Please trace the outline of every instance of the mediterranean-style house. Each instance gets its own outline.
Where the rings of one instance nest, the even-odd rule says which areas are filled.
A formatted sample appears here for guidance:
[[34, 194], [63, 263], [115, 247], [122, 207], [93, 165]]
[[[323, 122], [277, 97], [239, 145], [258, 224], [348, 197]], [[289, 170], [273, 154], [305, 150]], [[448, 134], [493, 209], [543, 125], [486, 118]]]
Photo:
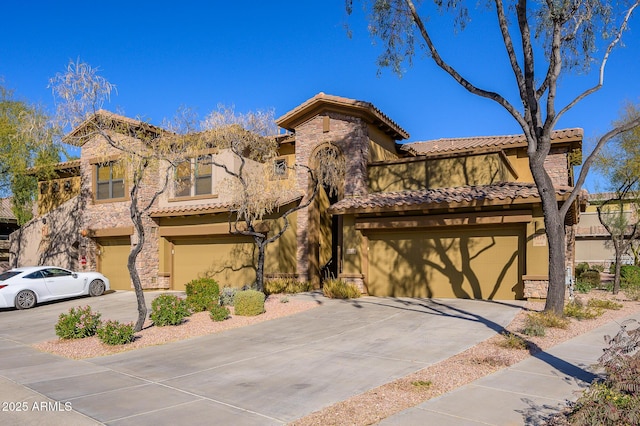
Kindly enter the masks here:
[[[279, 155], [273, 167], [298, 164], [313, 166], [314, 154], [329, 144], [338, 148], [346, 163], [344, 183], [333, 196], [322, 190], [311, 205], [293, 215], [292, 226], [267, 249], [266, 276], [294, 277], [320, 286], [322, 276], [333, 276], [358, 284], [364, 293], [377, 296], [440, 297], [499, 299], [543, 298], [547, 292], [548, 250], [540, 201], [529, 167], [523, 135], [464, 138], [405, 143], [410, 134], [371, 103], [320, 93], [280, 117], [276, 123], [287, 132], [278, 136]], [[96, 269], [110, 278], [113, 289], [131, 289], [126, 258], [137, 239], [129, 216], [128, 179], [115, 165], [117, 152], [110, 161], [104, 162], [104, 140], [96, 137], [81, 142], [81, 159], [60, 164], [58, 178], [40, 183], [39, 216], [23, 227], [22, 238], [12, 238], [13, 264], [53, 263], [75, 269]], [[230, 235], [228, 222], [229, 201], [219, 189], [225, 172], [214, 167], [199, 167], [197, 158], [191, 163], [192, 186], [170, 188], [158, 199], [145, 219], [147, 241], [137, 263], [144, 289], [183, 289], [191, 279], [206, 275], [213, 277], [222, 285], [240, 287], [255, 280], [255, 246], [250, 238]], [[545, 165], [555, 184], [558, 202], [568, 198], [574, 182], [573, 167], [581, 163], [582, 129], [555, 130]], [[294, 180], [298, 195], [282, 202], [283, 208], [300, 203], [310, 183], [303, 170], [287, 173], [281, 178]], [[566, 219], [568, 256], [567, 266], [573, 266], [574, 230], [580, 212], [577, 202]], [[100, 111], [135, 130], [140, 122]], [[159, 177], [145, 180], [146, 195], [157, 186]], [[265, 222], [274, 229], [283, 224], [276, 213]], [[143, 131], [161, 133], [161, 129], [146, 124]], [[129, 130], [119, 137], [130, 138], [137, 133]], [[82, 125], [72, 133], [82, 134]]]
[[[615, 252], [611, 239], [611, 235], [601, 223], [598, 217], [597, 207], [609, 200], [616, 200], [618, 195], [614, 193], [595, 193], [588, 195], [588, 204], [585, 211], [581, 213], [579, 222], [576, 229], [575, 256], [575, 263], [587, 263], [591, 266], [601, 266], [607, 269], [615, 262]], [[633, 224], [638, 223], [638, 207], [634, 199], [626, 199], [621, 203], [623, 210], [622, 214], [627, 224], [625, 235], [629, 238], [633, 233]], [[627, 264], [634, 264], [634, 253], [630, 250], [623, 254], [622, 263]], [[615, 202], [610, 206], [617, 211], [620, 204]]]

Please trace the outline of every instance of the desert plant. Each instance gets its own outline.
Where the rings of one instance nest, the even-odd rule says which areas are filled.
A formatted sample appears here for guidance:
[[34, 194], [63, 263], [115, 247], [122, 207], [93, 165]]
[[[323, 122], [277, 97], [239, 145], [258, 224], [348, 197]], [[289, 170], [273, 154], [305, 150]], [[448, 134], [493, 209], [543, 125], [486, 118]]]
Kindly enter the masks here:
[[601, 282], [601, 276], [599, 271], [590, 269], [581, 274], [578, 278], [578, 281], [589, 284], [594, 288], [599, 287]]
[[210, 318], [214, 321], [218, 322], [226, 320], [230, 316], [230, 312], [228, 308], [226, 306], [216, 305], [210, 311]]
[[429, 388], [433, 385], [432, 381], [428, 380], [427, 381], [421, 380], [417, 380], [411, 382], [412, 385], [418, 388], [425, 388], [423, 389]]
[[611, 310], [620, 310], [623, 306], [622, 304], [606, 299], [590, 299], [587, 304], [587, 306], [593, 308], [597, 308]]
[[133, 323], [121, 323], [117, 321], [109, 320], [102, 324], [100, 328], [98, 328], [97, 333], [98, 336], [103, 343], [110, 345], [121, 345], [131, 343], [134, 339], [134, 327]]
[[236, 315], [247, 316], [255, 316], [261, 314], [265, 311], [264, 307], [265, 299], [264, 293], [254, 290], [245, 290], [236, 293], [234, 307], [234, 311]]
[[498, 345], [505, 348], [512, 349], [516, 349], [521, 350], [528, 349], [528, 342], [524, 339], [516, 334], [512, 333], [508, 331], [501, 332], [502, 339], [498, 341]]
[[342, 280], [338, 279], [326, 279], [323, 284], [323, 293], [326, 297], [333, 298], [341, 299], [358, 298], [361, 296], [361, 291], [356, 285], [352, 283], [348, 283]]
[[541, 336], [539, 337], [545, 336], [546, 332], [546, 328], [542, 321], [541, 321], [539, 316], [535, 316], [530, 314], [525, 318], [525, 323], [523, 328], [521, 332], [526, 335], [531, 336]]
[[175, 295], [169, 294], [162, 294], [152, 301], [152, 308], [150, 318], [156, 326], [160, 326], [177, 325], [183, 322], [185, 318], [189, 316], [190, 312], [187, 304], [185, 300]]
[[537, 312], [529, 313], [526, 317], [532, 317], [536, 321], [543, 325], [544, 327], [566, 329], [569, 325], [570, 321], [566, 318], [559, 316], [552, 312], [545, 311], [541, 312]]
[[594, 308], [586, 306], [578, 299], [575, 300], [566, 304], [564, 308], [564, 316], [571, 317], [580, 320], [588, 319], [592, 319], [602, 315], [603, 311], [601, 308]]
[[590, 268], [588, 263], [584, 262], [580, 263], [575, 266], [575, 277], [577, 278], [579, 277], [586, 271]]
[[101, 314], [97, 312], [93, 312], [90, 306], [71, 308], [67, 314], [60, 314], [58, 321], [55, 326], [56, 335], [63, 339], [75, 339], [87, 337], [95, 335], [101, 323]]
[[580, 280], [582, 279], [577, 279], [574, 288], [577, 292], [585, 294], [590, 292], [594, 287], [591, 282], [585, 281]]
[[313, 289], [313, 285], [307, 281], [299, 281], [293, 278], [278, 278], [274, 279], [271, 279], [265, 282], [265, 292], [267, 295], [274, 294], [287, 293], [292, 294], [309, 291]]
[[220, 305], [225, 306], [233, 306], [236, 293], [237, 293], [238, 289], [233, 287], [223, 287], [220, 293], [219, 302]]
[[220, 291], [218, 283], [214, 279], [208, 278], [199, 278], [201, 279], [196, 279], [186, 284], [187, 303], [193, 312], [198, 312], [210, 310], [214, 306], [219, 304]]
[[569, 423], [577, 425], [599, 425], [640, 424], [640, 352], [640, 328], [628, 329], [632, 323], [638, 324], [637, 320], [629, 320], [622, 323], [619, 332], [613, 337], [605, 336], [605, 340], [609, 345], [599, 359], [599, 363], [605, 373], [603, 378], [591, 384], [565, 416]]

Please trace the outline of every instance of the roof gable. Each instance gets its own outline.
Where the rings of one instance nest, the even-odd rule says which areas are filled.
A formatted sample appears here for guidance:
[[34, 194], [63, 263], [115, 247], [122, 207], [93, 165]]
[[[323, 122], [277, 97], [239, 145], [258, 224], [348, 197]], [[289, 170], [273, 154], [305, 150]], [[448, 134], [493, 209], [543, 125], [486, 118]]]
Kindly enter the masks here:
[[343, 113], [346, 115], [355, 116], [363, 119], [368, 123], [377, 125], [381, 130], [396, 140], [408, 139], [409, 134], [390, 118], [371, 103], [347, 98], [330, 95], [321, 92], [312, 98], [306, 101], [287, 113], [277, 119], [276, 122], [282, 128], [292, 131], [300, 124], [312, 117], [328, 111]]

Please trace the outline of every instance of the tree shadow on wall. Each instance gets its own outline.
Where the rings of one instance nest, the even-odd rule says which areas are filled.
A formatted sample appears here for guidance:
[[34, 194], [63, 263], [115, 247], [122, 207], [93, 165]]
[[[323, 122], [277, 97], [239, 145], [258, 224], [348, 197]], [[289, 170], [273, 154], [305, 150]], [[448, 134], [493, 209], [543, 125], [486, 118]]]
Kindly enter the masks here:
[[211, 278], [216, 280], [221, 287], [227, 286], [231, 287], [240, 288], [248, 285], [251, 286], [255, 281], [256, 274], [257, 250], [255, 244], [238, 242], [233, 245], [223, 256], [212, 254], [212, 258], [206, 269], [197, 274], [201, 278]]
[[[378, 241], [370, 236], [370, 244], [378, 244], [382, 246], [371, 250], [370, 268], [374, 269], [368, 276], [384, 277], [385, 283], [375, 282], [369, 283], [371, 292], [375, 294], [387, 294], [392, 297], [452, 297], [468, 299], [492, 299], [499, 295], [503, 295], [507, 292], [519, 299], [522, 295], [521, 284], [517, 282], [520, 273], [513, 274], [513, 268], [520, 268], [517, 246], [508, 256], [503, 256], [504, 264], [497, 264], [491, 250], [497, 248], [497, 237], [478, 234], [459, 233], [459, 235], [445, 238], [435, 236], [431, 238], [416, 238], [415, 234], [385, 239], [383, 234]], [[388, 285], [386, 293], [378, 287]]]

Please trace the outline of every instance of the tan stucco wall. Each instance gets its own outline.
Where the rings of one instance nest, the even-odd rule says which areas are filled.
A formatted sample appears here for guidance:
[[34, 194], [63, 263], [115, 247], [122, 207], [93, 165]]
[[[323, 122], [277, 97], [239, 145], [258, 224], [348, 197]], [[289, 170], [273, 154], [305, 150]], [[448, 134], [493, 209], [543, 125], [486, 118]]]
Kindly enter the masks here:
[[525, 274], [532, 276], [548, 276], [548, 243], [545, 230], [544, 220], [541, 207], [538, 206], [533, 209], [533, 221], [527, 225], [526, 234], [526, 267]]
[[396, 152], [395, 141], [376, 127], [369, 125], [368, 130], [370, 140], [369, 143], [369, 156], [368, 161], [369, 163], [373, 162], [396, 159], [398, 156]]
[[38, 215], [46, 214], [69, 200], [79, 195], [81, 183], [79, 175], [74, 177], [70, 177], [50, 180], [50, 181], [38, 183]]
[[488, 184], [508, 180], [510, 175], [508, 170], [499, 154], [494, 153], [467, 157], [438, 159], [414, 158], [370, 164], [368, 168], [369, 189], [373, 192], [387, 192], [409, 190], [414, 190]]

